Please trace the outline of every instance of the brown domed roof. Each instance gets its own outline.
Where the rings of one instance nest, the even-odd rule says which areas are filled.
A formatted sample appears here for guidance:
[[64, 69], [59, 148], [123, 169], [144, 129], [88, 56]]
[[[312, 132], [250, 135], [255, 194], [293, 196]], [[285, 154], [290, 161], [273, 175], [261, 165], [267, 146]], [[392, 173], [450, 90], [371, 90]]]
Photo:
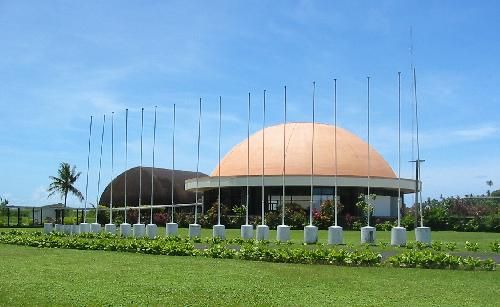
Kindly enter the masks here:
[[[171, 194], [172, 184], [171, 179], [172, 173], [172, 169], [154, 168], [154, 205], [164, 205], [171, 204]], [[196, 178], [196, 172], [177, 170], [174, 173], [174, 201], [176, 204], [183, 203], [195, 203], [195, 194], [189, 191], [185, 191], [184, 184], [186, 179]], [[138, 206], [139, 190], [140, 168], [135, 166], [127, 171], [127, 202], [128, 206]], [[113, 205], [120, 208], [124, 203], [124, 194], [125, 172], [123, 172], [114, 179], [113, 184]], [[142, 167], [142, 205], [149, 205], [151, 198], [151, 177], [152, 167]], [[100, 197], [99, 204], [109, 204], [111, 187], [109, 182]], [[200, 172], [199, 177], [207, 176], [205, 174]]]
[[[364, 177], [368, 176], [367, 143], [352, 133], [337, 126], [337, 132], [338, 172], [335, 171], [334, 156], [334, 140], [335, 126], [315, 123], [314, 162], [314, 174], [328, 176], [334, 175]], [[287, 123], [286, 128], [286, 175], [311, 175], [311, 153], [312, 123]], [[265, 145], [265, 175], [282, 175], [283, 165], [283, 124], [272, 126], [264, 129]], [[247, 176], [247, 139], [246, 139], [234, 147], [221, 161], [221, 176]], [[250, 136], [250, 175], [262, 175], [262, 143], [263, 129]], [[384, 159], [374, 148], [370, 146], [370, 177], [396, 178], [394, 171]], [[218, 176], [218, 165], [212, 172], [211, 176]]]

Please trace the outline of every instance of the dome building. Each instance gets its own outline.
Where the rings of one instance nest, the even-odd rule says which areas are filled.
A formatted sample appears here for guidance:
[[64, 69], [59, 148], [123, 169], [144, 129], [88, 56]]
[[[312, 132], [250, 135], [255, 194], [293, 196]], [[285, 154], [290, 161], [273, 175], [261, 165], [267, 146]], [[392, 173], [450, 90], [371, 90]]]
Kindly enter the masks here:
[[[314, 162], [313, 201], [313, 208], [318, 208], [323, 201], [333, 199], [336, 178], [340, 202], [345, 206], [342, 215], [347, 213], [357, 215], [356, 204], [359, 194], [367, 194], [368, 176], [370, 176], [370, 191], [377, 195], [374, 205], [374, 216], [387, 217], [397, 217], [397, 206], [398, 184], [400, 184], [402, 194], [415, 192], [415, 181], [410, 179], [399, 179], [391, 167], [374, 148], [370, 147], [370, 166], [368, 170], [368, 144], [356, 135], [342, 128], [315, 122], [314, 143], [314, 157], [312, 157], [312, 123], [288, 123], [285, 128], [282, 124], [268, 127], [255, 133], [232, 148], [220, 162], [221, 203], [230, 206], [246, 204], [247, 178], [250, 187], [249, 198], [249, 215], [260, 215], [262, 200], [262, 174], [264, 173], [265, 211], [276, 211], [283, 202], [283, 170], [285, 170], [285, 183], [286, 189], [285, 204], [296, 203], [308, 209], [310, 203], [311, 171], [312, 158]], [[198, 188], [204, 195], [205, 206], [218, 202], [219, 165], [217, 165], [209, 176], [198, 178]], [[186, 179], [185, 184], [186, 191], [194, 191], [196, 187], [196, 179]], [[337, 136], [337, 168], [335, 164], [335, 129]], [[283, 142], [285, 142], [285, 165], [283, 159]], [[285, 129], [285, 139], [283, 134]]]

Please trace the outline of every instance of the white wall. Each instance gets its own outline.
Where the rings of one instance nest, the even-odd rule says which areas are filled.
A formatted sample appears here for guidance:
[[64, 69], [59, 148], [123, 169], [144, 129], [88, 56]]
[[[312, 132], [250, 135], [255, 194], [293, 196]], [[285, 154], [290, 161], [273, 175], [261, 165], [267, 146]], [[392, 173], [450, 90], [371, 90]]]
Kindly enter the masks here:
[[381, 216], [385, 217], [387, 216], [391, 216], [391, 197], [389, 196], [383, 196], [377, 195], [375, 200], [374, 203], [374, 211], [373, 216]]

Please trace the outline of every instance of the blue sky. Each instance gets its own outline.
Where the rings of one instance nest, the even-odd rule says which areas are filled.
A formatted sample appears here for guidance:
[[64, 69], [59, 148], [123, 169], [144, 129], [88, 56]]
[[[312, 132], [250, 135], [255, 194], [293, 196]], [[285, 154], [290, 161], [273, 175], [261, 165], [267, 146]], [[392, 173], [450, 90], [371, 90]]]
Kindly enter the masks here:
[[[223, 153], [246, 137], [246, 98], [249, 91], [253, 94], [252, 132], [261, 128], [262, 89], [268, 90], [268, 125], [282, 122], [283, 85], [288, 85], [289, 121], [310, 121], [311, 82], [317, 82], [317, 121], [332, 123], [332, 81], [338, 77], [338, 124], [366, 139], [366, 75], [372, 76], [372, 143], [396, 170], [397, 163], [397, 72], [401, 70], [403, 78], [403, 177], [411, 177], [411, 120], [411, 61], [416, 65], [420, 113], [421, 155], [426, 161], [422, 169], [425, 197], [484, 193], [487, 188], [485, 181], [490, 179], [500, 188], [500, 127], [499, 96], [500, 41], [498, 37], [500, 6], [494, 1], [126, 1], [0, 1], [0, 195], [9, 199], [12, 204], [37, 205], [56, 202], [58, 198], [48, 199], [46, 189], [60, 162], [70, 162], [83, 172], [78, 187], [84, 192], [89, 116], [95, 116], [89, 185], [89, 201], [94, 202], [97, 192], [98, 147], [103, 114], [115, 113], [115, 175], [124, 170], [124, 109], [129, 107], [129, 167], [139, 164], [140, 107], [145, 107], [144, 164], [151, 165], [153, 106], [158, 105], [158, 120], [156, 166], [171, 168], [172, 103], [177, 103], [176, 168], [194, 171], [196, 164], [197, 105], [199, 97], [204, 99], [200, 170], [209, 173], [217, 162], [218, 95], [223, 96]], [[107, 126], [103, 163], [103, 182], [111, 179], [109, 126]], [[413, 57], [410, 56], [410, 26], [413, 30]], [[70, 205], [80, 205], [73, 198]]]

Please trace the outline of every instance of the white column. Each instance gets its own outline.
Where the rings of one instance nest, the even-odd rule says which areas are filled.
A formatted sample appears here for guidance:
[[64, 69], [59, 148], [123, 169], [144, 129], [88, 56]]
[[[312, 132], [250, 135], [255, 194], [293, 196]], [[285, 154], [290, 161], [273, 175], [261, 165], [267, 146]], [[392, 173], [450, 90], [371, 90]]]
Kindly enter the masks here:
[[340, 226], [330, 226], [328, 229], [328, 244], [331, 245], [336, 245], [343, 244], [343, 228]]
[[280, 242], [286, 242], [290, 240], [290, 226], [284, 225], [278, 225], [277, 228], [277, 241]]
[[137, 238], [140, 238], [145, 236], [145, 231], [146, 225], [137, 223], [133, 225], [133, 236]]
[[189, 224], [189, 238], [192, 239], [196, 237], [201, 237], [201, 225], [199, 224]]
[[375, 227], [370, 226], [366, 226], [361, 228], [361, 243], [371, 244], [375, 243], [375, 237], [376, 231]]
[[313, 225], [309, 225], [304, 227], [304, 243], [309, 244], [313, 244], [317, 243], [318, 239], [318, 227], [317, 227]]
[[264, 240], [268, 240], [269, 234], [269, 227], [266, 225], [259, 225], [257, 226], [256, 235], [256, 240], [260, 241]]
[[166, 226], [166, 235], [169, 236], [177, 236], [178, 230], [178, 224], [176, 223], [167, 223]]
[[147, 225], [146, 226], [146, 236], [150, 238], [150, 239], [154, 239], [157, 235], [157, 225], [155, 224], [149, 224]]
[[223, 240], [225, 240], [225, 227], [226, 226], [218, 224], [220, 225], [214, 225], [213, 228], [213, 238], [219, 238]]
[[432, 243], [431, 242], [431, 231], [430, 227], [417, 227], [415, 230], [415, 235], [416, 241], [428, 244]]

